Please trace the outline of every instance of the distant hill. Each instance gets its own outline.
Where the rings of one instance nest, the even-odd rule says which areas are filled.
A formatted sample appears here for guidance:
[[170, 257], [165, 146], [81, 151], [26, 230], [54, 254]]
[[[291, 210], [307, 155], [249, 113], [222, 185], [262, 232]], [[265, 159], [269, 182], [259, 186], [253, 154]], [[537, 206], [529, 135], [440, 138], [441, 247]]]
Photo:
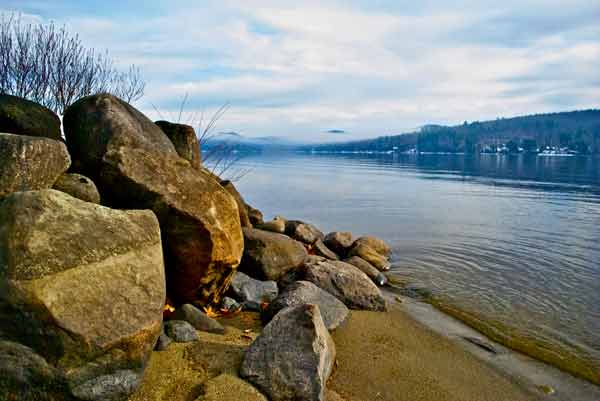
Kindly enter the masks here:
[[262, 137], [246, 137], [235, 132], [223, 132], [214, 136], [202, 145], [203, 150], [209, 150], [212, 148], [220, 148], [224, 147], [241, 152], [260, 152], [271, 149], [284, 149], [294, 148], [300, 145], [299, 143], [284, 138], [272, 136]]
[[341, 151], [406, 151], [464, 153], [495, 152], [500, 149], [507, 152], [536, 152], [547, 148], [560, 149], [574, 153], [589, 154], [600, 154], [600, 109], [534, 115], [510, 118], [501, 118], [491, 121], [466, 123], [456, 126], [426, 125], [416, 132], [390, 136], [384, 136], [373, 139], [321, 145], [305, 146], [304, 150], [340, 152]]

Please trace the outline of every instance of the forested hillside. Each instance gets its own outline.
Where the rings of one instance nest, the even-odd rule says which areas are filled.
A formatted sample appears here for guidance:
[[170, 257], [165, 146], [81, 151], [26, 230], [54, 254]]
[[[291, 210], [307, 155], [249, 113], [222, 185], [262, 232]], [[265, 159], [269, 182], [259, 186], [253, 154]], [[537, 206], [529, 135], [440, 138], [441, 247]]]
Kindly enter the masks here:
[[309, 148], [320, 151], [387, 151], [391, 150], [406, 151], [414, 149], [420, 152], [462, 152], [466, 153], [495, 152], [501, 149], [509, 153], [520, 152], [538, 152], [547, 148], [567, 150], [571, 152], [586, 154], [592, 153], [600, 154], [600, 110], [580, 111], [533, 115], [513, 118], [501, 118], [491, 121], [466, 123], [452, 127], [433, 125], [424, 126], [419, 132], [390, 136], [383, 136], [375, 139], [314, 146]]

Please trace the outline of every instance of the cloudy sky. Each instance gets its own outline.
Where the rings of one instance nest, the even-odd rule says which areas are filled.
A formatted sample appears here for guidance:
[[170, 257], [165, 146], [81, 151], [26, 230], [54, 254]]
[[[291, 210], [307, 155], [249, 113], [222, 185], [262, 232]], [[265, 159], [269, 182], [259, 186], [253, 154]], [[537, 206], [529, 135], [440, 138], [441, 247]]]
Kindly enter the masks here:
[[177, 118], [177, 110], [185, 94], [189, 94], [184, 120], [198, 110], [208, 114], [227, 101], [232, 106], [219, 123], [219, 130], [239, 132], [247, 136], [284, 136], [300, 140], [342, 140], [406, 132], [428, 123], [452, 124], [533, 113], [600, 107], [600, 0], [459, 0], [451, 2], [442, 0], [403, 1], [399, 0], [305, 0], [301, 1], [209, 0], [0, 0], [0, 10], [18, 11], [28, 18], [66, 24], [71, 31], [79, 33], [87, 46], [105, 49], [123, 66], [133, 63], [140, 66], [147, 81], [146, 96], [135, 105], [153, 118], [158, 118], [153, 105], [166, 117]]

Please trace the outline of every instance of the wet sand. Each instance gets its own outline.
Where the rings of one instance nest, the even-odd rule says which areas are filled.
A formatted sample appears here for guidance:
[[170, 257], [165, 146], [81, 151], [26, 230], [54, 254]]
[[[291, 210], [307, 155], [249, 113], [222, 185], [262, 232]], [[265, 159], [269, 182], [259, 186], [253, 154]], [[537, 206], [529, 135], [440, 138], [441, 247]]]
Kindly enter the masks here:
[[[415, 320], [402, 310], [402, 305], [392, 305], [388, 313], [352, 311], [347, 322], [333, 334], [337, 351], [337, 364], [328, 384], [328, 388], [341, 396], [332, 399], [350, 401], [447, 401], [527, 401], [536, 399], [516, 383], [446, 338], [433, 332]], [[199, 401], [203, 399], [206, 381], [224, 373], [236, 376], [245, 350], [262, 329], [257, 313], [244, 313], [236, 317], [219, 320], [227, 328], [224, 336], [202, 333], [200, 342], [188, 344], [172, 344], [167, 351], [153, 353], [142, 386], [129, 401]], [[231, 388], [220, 390], [224, 395], [236, 389]]]
[[333, 334], [337, 350], [337, 367], [329, 382], [329, 388], [335, 391], [348, 401], [522, 401], [539, 399], [509, 378], [475, 357], [447, 338], [433, 332], [416, 321], [402, 310], [402, 306], [392, 305], [388, 313], [352, 311], [347, 323]]

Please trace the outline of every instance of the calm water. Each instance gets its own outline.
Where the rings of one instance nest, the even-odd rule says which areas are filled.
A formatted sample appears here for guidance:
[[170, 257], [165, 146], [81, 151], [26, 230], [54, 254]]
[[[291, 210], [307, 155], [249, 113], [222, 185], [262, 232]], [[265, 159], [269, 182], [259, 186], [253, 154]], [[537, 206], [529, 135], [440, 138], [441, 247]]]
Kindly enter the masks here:
[[325, 232], [334, 230], [353, 231], [356, 235], [373, 234], [386, 239], [393, 247], [393, 273], [430, 289], [452, 305], [482, 317], [487, 322], [506, 325], [512, 335], [542, 340], [544, 348], [565, 350], [600, 369], [600, 159], [575, 157], [469, 156], [421, 155], [258, 155], [245, 158], [241, 164], [252, 171], [238, 183], [239, 190], [250, 203], [262, 210], [267, 219], [277, 215], [313, 222]]

